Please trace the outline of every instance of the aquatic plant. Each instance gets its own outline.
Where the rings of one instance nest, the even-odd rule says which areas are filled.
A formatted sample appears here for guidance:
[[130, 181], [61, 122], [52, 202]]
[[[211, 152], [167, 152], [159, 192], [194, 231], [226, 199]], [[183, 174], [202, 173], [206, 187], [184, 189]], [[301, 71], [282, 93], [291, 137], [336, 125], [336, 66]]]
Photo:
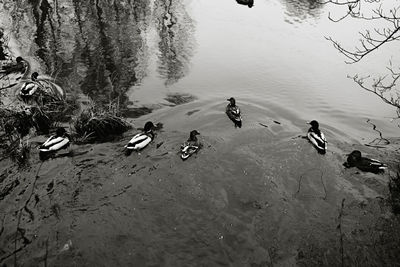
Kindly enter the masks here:
[[166, 95], [168, 96], [164, 99], [167, 101], [173, 104], [174, 105], [179, 105], [188, 103], [196, 100], [196, 97], [190, 94], [184, 93], [171, 93], [169, 94]]
[[117, 115], [118, 113], [115, 109], [111, 108], [104, 110], [98, 107], [92, 106], [87, 109], [83, 110], [73, 121], [73, 125], [75, 132], [75, 137], [77, 141], [83, 143], [88, 142], [105, 141], [113, 139], [115, 136], [123, 134], [126, 131], [131, 128], [130, 124], [125, 121]]

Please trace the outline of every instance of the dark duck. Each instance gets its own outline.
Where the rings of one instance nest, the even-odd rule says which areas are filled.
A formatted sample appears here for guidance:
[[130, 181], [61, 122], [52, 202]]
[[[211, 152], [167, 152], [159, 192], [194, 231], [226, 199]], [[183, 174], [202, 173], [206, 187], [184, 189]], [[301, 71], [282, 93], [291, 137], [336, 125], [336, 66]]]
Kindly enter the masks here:
[[13, 62], [2, 67], [2, 69], [0, 72], [6, 75], [13, 73], [24, 73], [27, 68], [27, 63], [21, 56], [17, 57], [15, 63]]
[[185, 160], [195, 153], [196, 153], [200, 150], [201, 146], [201, 144], [197, 138], [197, 135], [201, 134], [196, 130], [194, 130], [190, 132], [189, 139], [181, 145], [181, 156], [182, 160]]
[[45, 156], [51, 154], [53, 154], [59, 150], [67, 148], [70, 144], [70, 138], [68, 134], [64, 128], [60, 127], [56, 129], [56, 131], [55, 135], [53, 135], [44, 142], [39, 148], [40, 152], [40, 156]]
[[136, 134], [129, 142], [125, 147], [125, 149], [138, 151], [143, 149], [153, 140], [155, 136], [153, 132], [154, 125], [151, 121], [147, 121], [149, 122], [146, 122], [144, 127], [143, 132]]
[[384, 171], [387, 167], [386, 165], [377, 160], [363, 157], [362, 156], [361, 152], [357, 150], [355, 150], [349, 154], [347, 158], [347, 160], [344, 164], [344, 166], [348, 168], [352, 167], [356, 167], [360, 170], [366, 172], [379, 173], [384, 172]]
[[309, 123], [311, 126], [308, 131], [307, 136], [308, 139], [314, 146], [318, 151], [319, 153], [324, 154], [326, 153], [327, 147], [327, 143], [326, 139], [324, 135], [320, 130], [319, 127], [319, 123], [316, 121], [314, 120]]
[[237, 3], [242, 5], [246, 5], [250, 8], [254, 6], [254, 0], [236, 0]]
[[226, 100], [230, 102], [227, 106], [226, 109], [226, 113], [229, 118], [234, 122], [235, 126], [241, 128], [242, 124], [242, 120], [241, 113], [239, 108], [236, 104], [235, 98], [232, 97]]
[[32, 97], [38, 90], [40, 86], [38, 82], [38, 78], [39, 74], [37, 72], [33, 72], [31, 76], [31, 80], [30, 81], [26, 81], [22, 86], [19, 94], [23, 101], [26, 101]]

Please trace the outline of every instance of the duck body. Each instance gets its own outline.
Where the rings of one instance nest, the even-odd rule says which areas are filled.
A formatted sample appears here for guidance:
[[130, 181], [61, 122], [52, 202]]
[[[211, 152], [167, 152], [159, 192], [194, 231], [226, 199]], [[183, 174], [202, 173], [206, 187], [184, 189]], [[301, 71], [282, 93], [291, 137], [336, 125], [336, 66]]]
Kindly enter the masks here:
[[129, 150], [134, 150], [138, 151], [144, 149], [154, 138], [155, 137], [153, 132], [152, 129], [154, 126], [152, 122], [147, 122], [144, 127], [144, 131], [141, 133], [136, 134], [128, 143], [125, 147]]
[[355, 167], [362, 171], [366, 172], [379, 173], [384, 172], [384, 171], [387, 167], [385, 164], [377, 160], [368, 158], [362, 157], [361, 152], [357, 150], [354, 150], [353, 152], [348, 155], [347, 160], [344, 164], [344, 166], [348, 168], [353, 167]]
[[241, 113], [239, 108], [236, 104], [235, 100], [232, 96], [230, 99], [226, 99], [231, 102], [227, 105], [226, 109], [226, 113], [229, 118], [235, 123], [235, 126], [240, 128], [242, 125], [242, 120]]
[[197, 130], [192, 130], [194, 131], [191, 131], [189, 139], [181, 145], [181, 159], [184, 160], [188, 159], [189, 157], [200, 150], [201, 146], [201, 145], [196, 136], [200, 134]]
[[14, 62], [12, 62], [3, 66], [2, 67], [0, 73], [7, 75], [13, 73], [19, 73], [23, 74], [27, 69], [27, 63], [22, 57], [18, 57], [17, 56], [15, 64]]
[[153, 139], [154, 137], [152, 134], [148, 133], [138, 133], [140, 134], [136, 134], [129, 142], [126, 146], [127, 149], [132, 150], [141, 150], [145, 148]]
[[53, 153], [66, 148], [70, 145], [70, 139], [64, 128], [58, 128], [55, 135], [54, 135], [50, 137], [39, 147], [40, 153], [45, 154], [49, 153]]
[[65, 93], [63, 89], [59, 86], [51, 81], [44, 79], [38, 79], [39, 73], [35, 72], [31, 74], [31, 79], [24, 82], [19, 92], [19, 95], [23, 101], [27, 102], [31, 99], [37, 100], [39, 95], [44, 95], [48, 98], [55, 100], [65, 100]]
[[23, 83], [19, 92], [19, 94], [23, 101], [27, 101], [31, 98], [39, 91], [41, 86], [39, 81], [37, 80], [38, 74], [39, 73], [35, 72], [31, 75], [31, 79]]
[[311, 126], [308, 131], [307, 133], [307, 137], [308, 139], [314, 146], [318, 151], [319, 153], [324, 154], [326, 153], [327, 147], [327, 142], [325, 137], [323, 133], [319, 130], [319, 126], [318, 122], [314, 120], [310, 122]]

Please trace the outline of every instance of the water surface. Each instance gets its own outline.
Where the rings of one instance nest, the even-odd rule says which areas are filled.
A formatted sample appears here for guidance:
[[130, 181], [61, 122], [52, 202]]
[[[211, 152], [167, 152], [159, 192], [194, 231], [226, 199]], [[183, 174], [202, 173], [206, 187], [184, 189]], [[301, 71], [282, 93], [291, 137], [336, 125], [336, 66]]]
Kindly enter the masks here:
[[[236, 4], [235, 0], [71, 1], [44, 1], [2, 1], [1, 24], [14, 33], [13, 48], [30, 61], [33, 69], [52, 77], [70, 94], [87, 95], [102, 105], [118, 100], [126, 115], [134, 114], [136, 108], [159, 109], [150, 114], [130, 120], [137, 129], [148, 120], [164, 123], [153, 143], [142, 152], [125, 157], [122, 148], [137, 130], [133, 130], [114, 142], [91, 145], [72, 145], [73, 157], [59, 157], [40, 164], [37, 153], [31, 153], [31, 168], [18, 171], [11, 162], [2, 161], [1, 182], [5, 185], [0, 203], [1, 219], [0, 259], [7, 264], [79, 266], [250, 266], [316, 266], [353, 265], [367, 263], [373, 265], [392, 264], [396, 259], [399, 235], [383, 200], [387, 195], [388, 175], [361, 174], [353, 169], [345, 170], [342, 164], [350, 150], [358, 148], [379, 159], [388, 160], [388, 152], [363, 146], [380, 135], [372, 129], [374, 123], [385, 137], [397, 135], [398, 126], [389, 120], [396, 111], [353, 83], [346, 74], [380, 74], [393, 53], [393, 47], [387, 46], [359, 64], [346, 65], [343, 58], [323, 36], [334, 36], [353, 47], [356, 41], [355, 34], [364, 25], [357, 22], [333, 23], [327, 18], [331, 8], [311, 0], [256, 0], [254, 8]], [[304, 122], [318, 119], [328, 139], [328, 153], [322, 157], [302, 136], [309, 127]], [[183, 163], [178, 154], [179, 148], [192, 128], [200, 131], [203, 150]], [[224, 113], [227, 97], [235, 96], [243, 114], [243, 128], [235, 129]], [[19, 209], [28, 198], [32, 189], [36, 196], [27, 205], [32, 213], [22, 212], [20, 226], [16, 227]], [[36, 186], [31, 186], [38, 170]], [[13, 253], [20, 246], [23, 252]]]

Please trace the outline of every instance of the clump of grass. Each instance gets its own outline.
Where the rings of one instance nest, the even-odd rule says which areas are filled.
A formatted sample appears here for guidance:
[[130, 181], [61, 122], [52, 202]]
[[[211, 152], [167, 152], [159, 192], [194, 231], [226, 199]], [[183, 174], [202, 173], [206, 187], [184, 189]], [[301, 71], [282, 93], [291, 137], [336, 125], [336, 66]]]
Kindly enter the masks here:
[[9, 108], [5, 107], [0, 107], [0, 132], [2, 132], [8, 136], [17, 136], [20, 138], [22, 138], [28, 134], [32, 128], [35, 128], [37, 132], [42, 133], [48, 133], [50, 127], [52, 123], [48, 116], [38, 107], [26, 107], [20, 106], [18, 107]]
[[392, 210], [394, 214], [400, 214], [400, 170], [398, 171], [397, 171], [395, 176], [391, 176], [390, 178], [389, 185], [389, 190], [390, 194], [389, 198], [389, 202], [391, 206]]
[[52, 98], [47, 98], [46, 101], [43, 101], [40, 110], [48, 117], [50, 121], [55, 122], [67, 122], [71, 120], [73, 115], [74, 111], [79, 110], [79, 105], [76, 100], [75, 98], [68, 99], [64, 100]]
[[75, 132], [75, 136], [78, 142], [86, 143], [87, 142], [96, 142], [107, 141], [111, 140], [117, 136], [122, 134], [126, 131], [131, 128], [130, 124], [125, 121], [120, 117], [119, 117], [117, 112], [114, 108], [110, 108], [106, 110], [96, 107], [93, 105], [87, 109], [83, 110], [73, 121], [73, 125]]
[[4, 133], [5, 135], [9, 136], [13, 136], [15, 135], [21, 137], [21, 138], [27, 135], [30, 131], [34, 124], [33, 122], [32, 115], [29, 109], [24, 109], [21, 107], [8, 108], [6, 107], [0, 107], [0, 131]]
[[12, 109], [0, 107], [0, 138], [1, 148], [4, 156], [3, 158], [9, 157], [21, 167], [28, 164], [28, 162], [30, 151], [30, 145], [28, 141], [23, 141], [25, 136], [29, 136], [33, 127], [35, 127], [34, 116], [35, 116], [30, 110], [20, 109], [16, 108]]

